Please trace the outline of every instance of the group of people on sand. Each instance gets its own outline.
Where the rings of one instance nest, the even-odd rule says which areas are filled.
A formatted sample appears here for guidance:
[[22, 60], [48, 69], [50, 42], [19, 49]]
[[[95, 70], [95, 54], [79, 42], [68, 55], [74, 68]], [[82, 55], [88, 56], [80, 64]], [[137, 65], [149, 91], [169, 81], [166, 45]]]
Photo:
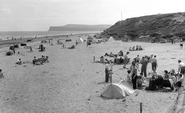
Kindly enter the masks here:
[[[142, 88], [142, 84], [147, 81], [149, 82], [148, 87], [147, 85], [146, 90], [166, 90], [166, 88], [170, 88], [170, 90], [177, 90], [181, 87], [183, 78], [185, 74], [185, 64], [180, 60], [178, 60], [179, 65], [177, 73], [176, 74], [174, 69], [173, 69], [170, 71], [164, 70], [164, 71], [163, 75], [158, 75], [156, 70], [157, 70], [158, 65], [156, 57], [156, 55], [146, 56], [145, 56], [140, 59], [138, 54], [137, 57], [133, 60], [129, 70], [126, 72], [128, 73], [127, 77], [127, 81], [132, 84], [133, 88], [134, 89], [138, 89]], [[148, 63], [151, 63], [152, 71], [152, 72], [147, 75], [147, 71], [146, 73]], [[141, 64], [141, 70], [139, 70], [139, 64]], [[140, 71], [140, 72], [138, 75], [138, 71]]]
[[48, 64], [49, 60], [48, 58], [50, 57], [42, 55], [41, 58], [36, 58], [36, 56], [34, 56], [34, 59], [32, 61], [33, 65], [44, 65], [42, 64], [47, 62]]
[[130, 47], [129, 50], [130, 51], [142, 51], [144, 49], [139, 45], [135, 45], [137, 46]]
[[44, 48], [43, 44], [40, 44], [38, 49], [40, 49], [38, 50], [42, 52], [45, 51], [45, 46]]
[[[119, 54], [114, 54], [111, 52], [110, 54], [106, 53], [105, 54], [105, 55], [100, 57], [100, 61], [96, 61], [96, 62], [106, 64], [104, 63], [112, 62], [114, 64], [123, 64], [125, 68], [126, 64], [128, 64], [130, 60], [130, 58], [128, 58], [128, 56], [129, 52], [128, 52], [125, 54], [124, 55], [122, 50], [121, 50], [117, 53]], [[115, 58], [111, 60], [109, 60], [107, 59], [103, 56], [107, 56]]]
[[109, 83], [108, 82], [112, 83], [112, 79], [113, 69], [113, 62], [108, 62], [110, 61], [106, 62], [105, 67], [105, 83]]
[[115, 57], [120, 56], [124, 56], [124, 54], [122, 50], [121, 50], [116, 54], [111, 53], [113, 52], [107, 53], [105, 53], [104, 56]]

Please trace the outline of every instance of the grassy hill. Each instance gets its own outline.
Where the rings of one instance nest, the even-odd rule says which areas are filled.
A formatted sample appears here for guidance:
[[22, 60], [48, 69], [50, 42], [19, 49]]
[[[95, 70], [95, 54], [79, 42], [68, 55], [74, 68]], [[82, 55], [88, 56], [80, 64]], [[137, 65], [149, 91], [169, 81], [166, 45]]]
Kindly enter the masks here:
[[140, 37], [143, 36], [156, 37], [160, 37], [166, 39], [168, 39], [174, 36], [181, 37], [179, 38], [184, 38], [185, 36], [185, 13], [171, 13], [169, 14], [162, 14], [143, 16], [141, 17], [129, 18], [125, 20], [116, 22], [114, 25], [107, 29], [103, 31], [100, 35], [102, 37], [107, 37], [107, 38], [111, 36], [115, 37], [116, 39], [120, 39], [124, 40], [124, 38], [128, 37], [132, 40], [136, 40]]

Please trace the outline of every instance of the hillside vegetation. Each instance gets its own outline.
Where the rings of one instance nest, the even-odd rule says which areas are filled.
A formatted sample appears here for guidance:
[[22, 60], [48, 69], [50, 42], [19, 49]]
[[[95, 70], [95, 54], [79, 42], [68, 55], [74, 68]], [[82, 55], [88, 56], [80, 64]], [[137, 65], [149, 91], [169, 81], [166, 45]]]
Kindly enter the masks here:
[[152, 37], [160, 37], [164, 39], [170, 39], [170, 38], [175, 36], [176, 37], [184, 38], [185, 34], [185, 13], [172, 13], [170, 14], [161, 14], [145, 16], [132, 18], [129, 18], [125, 20], [116, 22], [114, 25], [107, 29], [103, 31], [100, 35], [100, 37], [108, 37], [112, 36], [116, 39], [119, 39], [124, 40], [124, 39], [129, 37], [130, 40], [136, 40], [140, 38], [138, 37], [145, 36], [145, 37], [147, 36], [151, 38]]

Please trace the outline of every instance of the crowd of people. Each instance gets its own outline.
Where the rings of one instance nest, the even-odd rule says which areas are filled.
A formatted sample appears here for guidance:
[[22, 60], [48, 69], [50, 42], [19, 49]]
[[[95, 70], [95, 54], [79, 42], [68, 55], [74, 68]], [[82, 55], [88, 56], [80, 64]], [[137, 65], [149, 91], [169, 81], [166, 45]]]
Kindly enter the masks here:
[[[140, 59], [138, 54], [138, 56], [133, 60], [127, 75], [128, 80], [128, 82], [129, 80], [133, 87], [133, 89], [137, 89], [139, 84], [140, 87], [144, 81], [148, 80], [149, 83], [147, 87], [146, 86], [146, 90], [158, 90], [162, 89], [163, 90], [167, 88], [169, 88], [172, 90], [178, 90], [181, 86], [182, 82], [185, 72], [185, 64], [180, 60], [178, 60], [179, 65], [177, 73], [176, 74], [174, 69], [170, 71], [166, 70], [163, 71], [165, 72], [161, 75], [157, 74], [157, 69], [158, 65], [156, 57], [156, 55], [146, 56], [145, 56]], [[151, 63], [152, 72], [147, 75], [147, 67], [148, 63]], [[141, 68], [139, 68], [139, 64], [141, 64]], [[139, 74], [136, 72], [140, 72]], [[142, 70], [139, 70], [140, 69]]]
[[[155, 55], [146, 55], [142, 57], [141, 58], [138, 54], [133, 60], [130, 67], [127, 71], [127, 82], [131, 84], [134, 90], [135, 89], [141, 89], [145, 87], [146, 90], [164, 90], [168, 89], [172, 91], [177, 90], [182, 86], [182, 81], [184, 77], [185, 73], [185, 64], [180, 60], [178, 60], [179, 65], [178, 70], [176, 73], [174, 69], [173, 69], [169, 71], [165, 69], [162, 75], [157, 74], [157, 66], [158, 68], [157, 56]], [[107, 61], [105, 67], [105, 82], [112, 82], [113, 66], [118, 59], [122, 61], [123, 61], [123, 59], [122, 57], [118, 58], [114, 56], [115, 57], [114, 61]], [[147, 73], [147, 67], [150, 62], [152, 71], [153, 72]], [[147, 80], [148, 84], [144, 86], [144, 84], [142, 83], [146, 82]], [[103, 55], [100, 59], [100, 61], [103, 60]], [[126, 66], [127, 65], [124, 65], [124, 69]], [[127, 56], [129, 54], [128, 52]], [[123, 64], [125, 64], [124, 62]], [[128, 56], [127, 57], [128, 59]]]

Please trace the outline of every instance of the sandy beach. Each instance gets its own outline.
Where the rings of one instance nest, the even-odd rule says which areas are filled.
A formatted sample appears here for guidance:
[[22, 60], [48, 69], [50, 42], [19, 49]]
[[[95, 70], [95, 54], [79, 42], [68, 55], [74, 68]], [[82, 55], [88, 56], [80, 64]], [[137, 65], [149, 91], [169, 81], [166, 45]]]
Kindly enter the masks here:
[[[161, 75], [163, 70], [169, 70], [173, 69], [177, 70], [178, 66], [178, 58], [185, 62], [185, 54], [184, 49], [180, 49], [179, 43], [173, 44], [167, 43], [163, 44], [159, 43], [129, 42], [114, 41], [97, 44], [93, 44], [87, 47], [85, 43], [78, 44], [74, 49], [70, 49], [64, 48], [56, 43], [57, 39], [53, 38], [53, 45], [49, 45], [49, 43], [42, 44], [47, 48], [44, 52], [39, 52], [38, 49], [41, 39], [28, 43], [26, 44], [33, 47], [33, 52], [22, 47], [16, 49], [16, 54], [11, 56], [5, 56], [6, 51], [8, 51], [9, 47], [0, 48], [0, 67], [3, 71], [5, 78], [0, 81], [0, 112], [3, 113], [140, 113], [140, 102], [143, 102], [143, 113], [165, 113], [174, 102], [177, 96], [177, 92], [163, 92], [155, 91], [137, 90], [134, 94], [127, 96], [125, 101], [122, 99], [105, 99], [100, 97], [100, 95], [103, 90], [109, 83], [104, 83], [105, 75], [104, 69], [106, 65], [99, 63], [93, 63], [93, 55], [98, 61], [100, 56], [110, 52], [117, 53], [121, 50], [125, 53], [130, 49], [128, 48], [136, 45], [140, 45], [145, 49], [142, 51], [131, 51], [128, 56], [132, 59], [138, 55], [142, 56], [154, 54], [157, 55], [158, 63], [157, 73]], [[123, 65], [114, 65], [113, 70], [113, 83], [119, 83], [122, 79], [126, 78], [127, 70], [123, 69]], [[49, 63], [45, 63], [42, 65], [33, 66], [32, 62], [34, 55], [38, 58], [43, 55], [49, 56]], [[64, 42], [67, 47], [74, 45], [76, 40], [80, 38], [87, 39], [87, 34], [84, 35], [72, 35], [67, 38], [72, 39], [72, 42]], [[18, 58], [21, 58], [24, 64], [20, 65], [15, 64]], [[149, 64], [147, 72], [151, 72], [151, 64]], [[129, 68], [130, 64], [126, 66]], [[62, 39], [63, 37], [57, 37]], [[19, 52], [22, 54], [17, 54]]]

